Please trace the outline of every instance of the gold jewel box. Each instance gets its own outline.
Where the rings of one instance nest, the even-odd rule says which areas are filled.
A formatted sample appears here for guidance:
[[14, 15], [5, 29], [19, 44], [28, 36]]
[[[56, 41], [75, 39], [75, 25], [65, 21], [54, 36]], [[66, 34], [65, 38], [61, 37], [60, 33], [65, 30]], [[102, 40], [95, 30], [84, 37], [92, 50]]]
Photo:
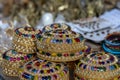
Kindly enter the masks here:
[[37, 54], [40, 58], [52, 61], [60, 62], [73, 61], [79, 59], [82, 55], [83, 57], [84, 52], [89, 51], [88, 47], [84, 45], [84, 41], [85, 41], [83, 37], [82, 35], [81, 37], [81, 35], [74, 32], [68, 29], [67, 27], [70, 27], [66, 25], [66, 28], [64, 29], [62, 24], [53, 24], [48, 26], [52, 29], [46, 30], [45, 30], [47, 26], [44, 28], [44, 30], [39, 38], [37, 38], [37, 48], [39, 51]]
[[26, 54], [19, 52], [21, 53], [14, 51], [16, 50], [10, 49], [12, 50], [9, 50], [4, 53], [3, 53], [2, 57], [3, 57], [1, 65], [3, 70], [3, 73], [8, 76], [18, 76], [18, 71], [19, 67], [25, 63], [26, 62], [34, 58], [35, 54], [30, 53], [32, 54]]
[[100, 51], [102, 52], [94, 51], [90, 52], [92, 53], [85, 54], [84, 58], [83, 56], [82, 58], [76, 65], [75, 76], [75, 80], [120, 80], [120, 60], [117, 59], [117, 57], [111, 54], [107, 53]]
[[62, 63], [58, 63], [50, 62], [45, 60], [41, 60], [37, 58], [37, 59], [27, 62], [24, 66], [22, 66], [19, 72], [20, 72], [20, 79], [23, 80], [69, 80], [69, 71], [67, 67], [63, 64]]
[[23, 27], [25, 28], [20, 27], [22, 28], [17, 28], [14, 33], [13, 44], [13, 48], [18, 52], [22, 52], [27, 54], [28, 53], [35, 53], [36, 51], [36, 45], [35, 40], [36, 42], [36, 37], [40, 37], [38, 36], [42, 33], [40, 32], [42, 31], [36, 30], [32, 27]]

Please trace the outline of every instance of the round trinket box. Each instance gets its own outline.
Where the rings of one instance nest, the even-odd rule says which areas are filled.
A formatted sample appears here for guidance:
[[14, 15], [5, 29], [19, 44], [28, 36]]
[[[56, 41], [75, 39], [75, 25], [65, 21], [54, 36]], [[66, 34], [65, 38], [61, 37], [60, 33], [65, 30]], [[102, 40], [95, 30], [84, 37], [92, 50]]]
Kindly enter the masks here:
[[6, 51], [5, 53], [3, 53], [2, 57], [3, 57], [1, 65], [3, 69], [3, 73], [8, 76], [18, 76], [18, 72], [19, 66], [23, 65], [24, 63], [34, 58], [35, 54], [31, 53], [29, 54], [19, 53], [14, 50], [10, 50]]
[[43, 32], [39, 38], [37, 40], [37, 48], [39, 51], [37, 55], [39, 56], [37, 57], [41, 57], [40, 58], [52, 61], [60, 62], [63, 61], [61, 62], [69, 61], [73, 61], [78, 59], [82, 56], [85, 51], [89, 51], [88, 47], [84, 45], [84, 41], [85, 41], [83, 37], [79, 34], [76, 33], [72, 31], [59, 28], [54, 30], [48, 31]]
[[48, 25], [43, 28], [42, 32], [47, 32], [48, 31], [60, 29], [65, 30], [71, 30], [70, 26], [66, 24], [62, 23], [53, 23], [55, 24]]
[[57, 63], [51, 62], [44, 60], [36, 59], [31, 61], [30, 61], [25, 64], [25, 65], [21, 67], [19, 73], [20, 71], [20, 79], [23, 80], [69, 80], [69, 71], [67, 67], [63, 64], [61, 63]]
[[13, 43], [13, 47], [17, 52], [30, 53], [35, 53], [36, 51], [36, 47], [35, 40], [36, 42], [36, 37], [40, 37], [38, 36], [42, 33], [40, 32], [42, 31], [36, 30], [32, 27], [26, 27], [22, 28], [17, 28], [14, 33]]
[[113, 34], [109, 34], [106, 38], [103, 44], [103, 49], [107, 52], [118, 55], [120, 54], [120, 33], [111, 33]]
[[75, 80], [119, 80], [120, 78], [120, 63], [116, 56], [113, 55], [108, 53], [95, 51], [91, 51], [91, 53], [88, 53], [84, 55], [80, 61], [76, 63], [75, 76]]

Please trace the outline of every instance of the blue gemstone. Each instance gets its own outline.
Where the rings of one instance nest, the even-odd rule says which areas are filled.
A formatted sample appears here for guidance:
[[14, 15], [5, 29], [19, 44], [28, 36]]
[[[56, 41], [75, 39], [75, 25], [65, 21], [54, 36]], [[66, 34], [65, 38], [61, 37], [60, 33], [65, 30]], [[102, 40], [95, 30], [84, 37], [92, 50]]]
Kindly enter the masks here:
[[37, 73], [37, 70], [36, 69], [32, 69], [32, 72]]
[[44, 76], [43, 78], [42, 76], [42, 80], [45, 80]]
[[66, 39], [67, 44], [68, 43], [72, 43], [72, 40], [70, 39]]
[[46, 53], [47, 56], [50, 56], [50, 53]]
[[48, 80], [47, 76], [44, 76], [45, 80]]
[[54, 72], [53, 69], [50, 69], [51, 72]]
[[100, 62], [104, 65], [106, 63], [104, 62]]
[[46, 64], [47, 67], [49, 67], [49, 64]]
[[87, 65], [85, 65], [84, 64], [83, 69], [86, 69]]
[[113, 66], [114, 65], [110, 66], [110, 70], [114, 70], [116, 68]]
[[33, 77], [31, 75], [27, 73], [23, 73], [22, 76], [23, 77], [26, 79], [31, 79]]
[[91, 57], [92, 57], [96, 55], [95, 53], [90, 56]]
[[53, 43], [56, 43], [56, 39], [54, 39], [50, 41]]
[[94, 67], [91, 67], [91, 70], [94, 71]]
[[91, 50], [91, 48], [89, 48], [85, 51], [88, 52], [92, 51]]
[[56, 40], [57, 44], [59, 41], [57, 38]]
[[82, 54], [82, 51], [78, 52], [81, 54]]

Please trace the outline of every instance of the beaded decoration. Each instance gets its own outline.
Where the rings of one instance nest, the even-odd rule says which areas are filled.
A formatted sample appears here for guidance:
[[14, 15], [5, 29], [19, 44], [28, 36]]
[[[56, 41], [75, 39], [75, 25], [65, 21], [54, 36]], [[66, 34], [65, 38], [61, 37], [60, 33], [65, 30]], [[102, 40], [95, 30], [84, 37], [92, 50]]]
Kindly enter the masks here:
[[20, 68], [20, 76], [21, 80], [69, 80], [69, 71], [67, 67], [63, 64], [61, 63], [57, 63], [51, 62], [44, 60], [36, 59], [31, 61], [30, 61], [25, 64], [25, 65]]
[[65, 61], [71, 61], [79, 59], [83, 54], [81, 53], [85, 53], [84, 52], [88, 47], [84, 45], [84, 41], [85, 41], [82, 35], [81, 35], [70, 30], [69, 31], [69, 26], [64, 27], [63, 24], [54, 24], [47, 26], [51, 28], [49, 29], [48, 30], [46, 26], [44, 30], [43, 31], [43, 32], [39, 38], [37, 38], [37, 49], [39, 50], [38, 57], [39, 57], [43, 59], [54, 61], [60, 61], [58, 62]]
[[37, 52], [38, 57], [40, 57], [40, 58], [52, 61], [59, 62], [65, 62], [77, 60], [81, 58], [82, 55], [83, 57], [84, 53], [88, 53], [92, 50], [91, 49], [90, 47], [86, 47], [86, 49], [84, 49], [84, 50], [72, 53], [54, 53], [56, 52], [53, 53], [41, 51], [40, 50], [38, 54]]
[[117, 57], [112, 55], [112, 54], [107, 53], [103, 52], [94, 51], [91, 53], [85, 54], [80, 61], [80, 63], [79, 61], [76, 65], [75, 75], [80, 79], [76, 79], [76, 80], [80, 80], [82, 78], [85, 80], [115, 80], [113, 79], [119, 76], [120, 76], [120, 63], [118, 61]]
[[28, 54], [24, 54], [20, 52], [19, 53], [14, 50], [10, 50], [6, 51], [4, 54], [3, 52], [2, 58], [3, 56], [2, 64], [3, 72], [5, 75], [12, 76], [18, 76], [18, 71], [17, 71], [19, 67], [20, 66], [24, 64], [26, 62], [34, 58], [35, 54], [30, 54], [32, 53]]
[[37, 37], [37, 35], [38, 37], [40, 33], [41, 35], [41, 31], [37, 30], [36, 30], [32, 27], [26, 27], [24, 28], [17, 28], [15, 31], [15, 35], [16, 35], [26, 38], [32, 38], [33, 39]]
[[36, 30], [32, 27], [25, 27], [23, 28], [17, 28], [14, 33], [16, 34], [14, 34], [13, 43], [13, 48], [18, 52], [22, 52], [27, 54], [31, 53], [35, 53], [36, 51], [36, 42], [35, 44], [36, 38], [38, 38], [40, 36], [41, 32], [42, 31]]
[[[56, 31], [43, 32], [43, 35], [42, 33], [40, 38], [38, 38], [37, 42], [37, 46], [39, 50], [45, 50], [49, 52], [52, 52], [50, 51], [55, 52], [57, 52], [55, 51], [60, 52], [70, 52], [74, 50], [80, 50], [82, 45], [83, 48], [84, 42], [84, 38], [80, 35], [76, 33], [71, 31], [61, 30], [54, 30]], [[42, 46], [45, 45], [45, 47]]]
[[42, 32], [47, 32], [48, 31], [60, 29], [65, 30], [71, 30], [69, 25], [62, 23], [63, 24], [59, 23], [53, 23], [55, 24], [48, 25], [43, 28]]

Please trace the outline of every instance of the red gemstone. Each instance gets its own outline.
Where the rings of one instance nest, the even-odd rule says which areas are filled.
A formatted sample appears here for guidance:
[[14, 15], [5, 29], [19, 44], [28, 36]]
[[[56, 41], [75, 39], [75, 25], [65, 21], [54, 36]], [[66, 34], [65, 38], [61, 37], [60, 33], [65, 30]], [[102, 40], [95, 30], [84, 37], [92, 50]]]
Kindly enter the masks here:
[[13, 58], [13, 61], [16, 61], [16, 58]]
[[48, 73], [50, 73], [50, 70], [47, 70]]
[[54, 78], [57, 79], [57, 75], [53, 75]]
[[102, 64], [102, 62], [99, 62], [99, 64]]
[[64, 54], [65, 57], [70, 56], [68, 54]]
[[23, 33], [19, 33], [19, 36], [23, 35], [21, 34]]
[[82, 50], [82, 52], [85, 52], [85, 50]]
[[99, 57], [97, 58], [101, 59], [103, 58]]
[[79, 38], [75, 38], [76, 43], [77, 42], [80, 42], [80, 39]]
[[32, 38], [35, 38], [35, 35], [32, 35]]
[[62, 32], [59, 32], [59, 34], [62, 34]]
[[40, 63], [38, 62], [35, 63], [36, 66], [40, 66]]
[[62, 35], [60, 35], [58, 36], [62, 38]]

